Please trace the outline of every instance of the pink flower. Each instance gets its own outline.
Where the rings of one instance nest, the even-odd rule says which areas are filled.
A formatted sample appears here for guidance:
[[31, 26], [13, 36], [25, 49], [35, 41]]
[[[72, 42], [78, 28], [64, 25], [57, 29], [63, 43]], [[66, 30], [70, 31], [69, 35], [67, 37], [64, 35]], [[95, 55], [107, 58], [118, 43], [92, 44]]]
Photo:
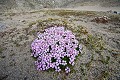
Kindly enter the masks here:
[[65, 68], [66, 73], [69, 73], [70, 72], [70, 68], [68, 67]]
[[[79, 54], [80, 51], [81, 53], [82, 47], [82, 46], [78, 44], [78, 42], [75, 38], [75, 37], [71, 31], [69, 30], [65, 30], [63, 26], [56, 26], [52, 27], [47, 29], [46, 28], [44, 33], [38, 33], [38, 38], [33, 41], [31, 45], [32, 51], [33, 52], [32, 55], [33, 57], [37, 58], [37, 61], [35, 61], [35, 65], [37, 66], [37, 70], [47, 70], [54, 67], [55, 71], [59, 72], [63, 69], [60, 68], [60, 65], [66, 66], [65, 70], [67, 74], [68, 73], [70, 72], [70, 68], [67, 66], [70, 65], [74, 66], [75, 57]], [[79, 47], [79, 50], [75, 49]]]

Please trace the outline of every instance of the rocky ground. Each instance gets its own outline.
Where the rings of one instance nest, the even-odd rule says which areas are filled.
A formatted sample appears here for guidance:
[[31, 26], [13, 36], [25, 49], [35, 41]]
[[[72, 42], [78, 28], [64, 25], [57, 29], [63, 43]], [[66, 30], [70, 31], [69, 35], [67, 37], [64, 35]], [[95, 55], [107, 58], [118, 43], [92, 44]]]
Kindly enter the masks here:
[[[118, 14], [109, 13], [105, 12], [88, 11], [70, 10], [38, 10], [40, 11], [22, 12], [9, 12], [1, 13], [0, 16], [0, 80], [120, 80], [120, 15]], [[37, 71], [35, 66], [34, 63], [35, 60], [31, 57], [30, 47], [31, 43], [36, 37], [37, 32], [43, 32], [45, 28], [46, 28], [51, 25], [62, 25], [73, 32], [76, 36], [76, 39], [82, 44], [83, 48], [83, 50], [81, 54], [76, 61], [76, 63], [72, 72], [67, 75], [65, 75], [62, 71], [61, 73], [57, 73], [53, 71]], [[103, 17], [101, 16], [106, 16], [109, 18], [107, 22], [98, 21], [98, 23], [95, 19], [94, 21], [95, 17]]]

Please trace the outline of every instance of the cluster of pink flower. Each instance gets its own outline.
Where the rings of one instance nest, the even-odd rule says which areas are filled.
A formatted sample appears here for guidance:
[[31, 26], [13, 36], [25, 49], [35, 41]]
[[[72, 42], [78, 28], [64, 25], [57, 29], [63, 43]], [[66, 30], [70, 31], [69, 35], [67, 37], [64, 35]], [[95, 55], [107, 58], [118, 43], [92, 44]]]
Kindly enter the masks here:
[[36, 62], [35, 60], [35, 65], [37, 65], [37, 70], [47, 70], [51, 68], [55, 69], [55, 71], [60, 72], [62, 69], [61, 65], [62, 66], [64, 67], [64, 71], [67, 73], [71, 72], [70, 71], [70, 69], [69, 65], [73, 66], [74, 64], [75, 59], [81, 51], [82, 50], [82, 46], [78, 44], [78, 42], [75, 38], [75, 37], [71, 31], [63, 29], [65, 28], [61, 26], [58, 27], [57, 26], [53, 27], [50, 28], [44, 30], [46, 31], [44, 33], [40, 33], [38, 34], [38, 38], [33, 41], [31, 45], [32, 49], [32, 56], [38, 59], [37, 60]]

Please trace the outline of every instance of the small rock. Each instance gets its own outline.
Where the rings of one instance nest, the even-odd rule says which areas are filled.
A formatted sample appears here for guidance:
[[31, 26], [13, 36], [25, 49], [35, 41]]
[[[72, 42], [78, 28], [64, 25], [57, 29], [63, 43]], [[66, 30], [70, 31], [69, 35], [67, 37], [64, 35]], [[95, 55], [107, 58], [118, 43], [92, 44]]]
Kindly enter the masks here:
[[27, 76], [26, 77], [25, 75], [24, 80], [27, 80]]
[[7, 75], [0, 75], [0, 80], [3, 80], [7, 78], [9, 76]]
[[20, 22], [25, 22], [25, 20], [20, 20]]
[[0, 30], [7, 28], [7, 27], [4, 23], [0, 23]]

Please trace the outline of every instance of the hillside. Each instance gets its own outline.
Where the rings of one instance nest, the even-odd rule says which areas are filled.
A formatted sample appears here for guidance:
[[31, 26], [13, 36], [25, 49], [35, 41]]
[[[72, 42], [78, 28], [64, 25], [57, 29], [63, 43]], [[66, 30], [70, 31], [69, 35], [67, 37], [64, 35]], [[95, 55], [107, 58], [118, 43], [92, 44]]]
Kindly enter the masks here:
[[113, 7], [120, 6], [120, 0], [113, 0], [115, 1], [111, 0], [0, 0], [0, 11], [3, 11], [11, 9], [20, 10], [29, 10], [34, 9], [38, 10], [44, 8], [70, 8], [82, 6], [91, 6], [98, 5], [106, 7]]

